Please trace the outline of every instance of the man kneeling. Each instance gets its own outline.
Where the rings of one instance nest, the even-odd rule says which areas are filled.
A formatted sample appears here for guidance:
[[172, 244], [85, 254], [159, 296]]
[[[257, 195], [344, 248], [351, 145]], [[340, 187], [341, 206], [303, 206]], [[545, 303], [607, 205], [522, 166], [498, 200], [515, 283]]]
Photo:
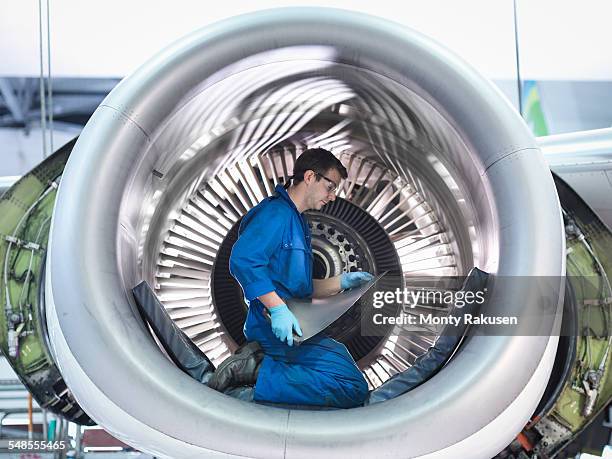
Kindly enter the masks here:
[[365, 272], [344, 273], [335, 277], [319, 280], [312, 280], [313, 261], [310, 230], [304, 211], [311, 209], [320, 210], [324, 205], [336, 198], [335, 194], [341, 179], [347, 177], [347, 170], [332, 153], [322, 148], [308, 149], [296, 160], [293, 177], [286, 187], [277, 186], [275, 196], [266, 198], [244, 216], [239, 229], [239, 237], [233, 247], [230, 259], [230, 271], [240, 284], [249, 307], [244, 327], [244, 333], [248, 342], [233, 356], [221, 364], [209, 382], [210, 387], [222, 391], [230, 387], [254, 384], [254, 401], [299, 405], [307, 405], [346, 408], [361, 406], [368, 394], [367, 383], [345, 346], [333, 339], [319, 334], [294, 347], [292, 334], [302, 335], [299, 323], [285, 303], [287, 298], [321, 297], [333, 295], [344, 289], [356, 287], [371, 280], [373, 276]]

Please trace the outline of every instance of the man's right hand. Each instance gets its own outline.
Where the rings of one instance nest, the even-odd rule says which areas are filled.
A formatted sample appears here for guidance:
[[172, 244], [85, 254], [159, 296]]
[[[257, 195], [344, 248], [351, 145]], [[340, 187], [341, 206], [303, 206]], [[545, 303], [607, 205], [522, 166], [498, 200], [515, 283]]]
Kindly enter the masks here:
[[293, 313], [288, 308], [285, 304], [282, 304], [274, 307], [268, 308], [271, 318], [271, 323], [273, 332], [277, 338], [283, 342], [287, 342], [289, 346], [293, 346], [293, 329], [299, 337], [303, 335], [297, 319]]

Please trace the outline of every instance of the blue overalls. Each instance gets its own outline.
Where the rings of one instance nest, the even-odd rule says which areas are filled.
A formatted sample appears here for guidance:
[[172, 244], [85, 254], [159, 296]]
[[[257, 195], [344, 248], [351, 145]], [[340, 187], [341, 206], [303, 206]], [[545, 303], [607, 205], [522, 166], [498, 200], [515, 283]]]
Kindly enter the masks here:
[[348, 408], [361, 405], [368, 394], [367, 383], [344, 345], [320, 333], [300, 345], [290, 346], [276, 338], [264, 313], [265, 307], [256, 297], [274, 291], [285, 301], [289, 298], [311, 296], [313, 289], [311, 236], [306, 217], [300, 214], [284, 188], [279, 185], [276, 189], [277, 195], [265, 199], [244, 216], [239, 229], [239, 238], [233, 247], [230, 259], [230, 271], [242, 287], [246, 302], [249, 306], [244, 331], [247, 340], [260, 342], [265, 354], [260, 369], [254, 393], [254, 401], [299, 405], [309, 405]]

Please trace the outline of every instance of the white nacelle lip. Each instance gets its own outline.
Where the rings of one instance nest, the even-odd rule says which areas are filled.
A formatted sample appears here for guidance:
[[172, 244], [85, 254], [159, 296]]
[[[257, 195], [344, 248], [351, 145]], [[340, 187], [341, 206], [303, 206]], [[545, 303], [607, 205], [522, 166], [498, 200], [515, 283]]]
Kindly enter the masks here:
[[130, 445], [142, 445], [150, 453], [157, 457], [174, 458], [180, 457], [189, 458], [207, 457], [214, 458], [223, 458], [234, 457], [221, 452], [205, 449], [179, 440], [149, 426], [124, 411], [101, 391], [84, 372], [72, 354], [61, 329], [53, 299], [52, 291], [51, 276], [46, 276], [46, 287], [48, 296], [45, 303], [48, 332], [52, 345], [51, 349], [55, 362], [61, 370], [64, 380], [73, 393], [78, 393], [82, 408], [87, 412], [95, 413], [95, 421], [112, 435]]
[[[480, 230], [490, 236], [492, 252], [498, 251], [495, 275], [552, 276], [560, 279], [548, 298], [553, 308], [561, 306], [565, 268], [563, 229], [560, 210], [551, 176], [528, 129], [498, 91], [451, 54], [412, 31], [370, 16], [338, 10], [315, 8], [286, 8], [247, 15], [225, 21], [189, 36], [163, 52], [113, 90], [85, 127], [70, 157], [60, 185], [51, 229], [47, 275], [48, 320], [53, 350], [66, 383], [83, 409], [97, 422], [119, 438], [144, 451], [175, 458], [208, 457], [220, 450], [219, 457], [346, 457], [382, 455], [389, 457], [461, 457], [471, 447], [470, 457], [489, 458], [510, 442], [536, 408], [552, 368], [557, 339], [549, 337], [473, 336], [451, 363], [424, 385], [390, 402], [351, 410], [316, 412], [279, 409], [237, 401], [204, 387], [184, 375], [162, 355], [135, 312], [129, 288], [139, 279], [133, 249], [136, 237], [134, 197], [160, 156], [152, 140], [158, 126], [203, 78], [237, 59], [285, 44], [335, 46], [338, 52], [357, 55], [355, 65], [368, 65], [371, 58], [386, 62], [391, 77], [402, 78], [446, 116], [475, 156], [472, 165], [487, 184], [474, 203], [486, 210]], [[491, 290], [491, 308], [503, 311], [529, 304], [529, 292], [509, 292], [500, 287]], [[506, 429], [491, 437], [491, 425]]]

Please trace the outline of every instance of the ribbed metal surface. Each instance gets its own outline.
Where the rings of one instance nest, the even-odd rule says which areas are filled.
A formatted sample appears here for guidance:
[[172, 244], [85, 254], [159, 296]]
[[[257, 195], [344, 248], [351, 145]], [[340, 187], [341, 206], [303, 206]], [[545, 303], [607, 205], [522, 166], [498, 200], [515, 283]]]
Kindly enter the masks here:
[[[230, 250], [236, 238], [240, 218], [266, 196], [273, 194], [274, 185], [285, 183], [291, 175], [298, 149], [288, 145], [228, 166], [206, 183], [201, 184], [184, 205], [165, 239], [158, 261], [156, 292], [171, 316], [192, 340], [218, 365], [243, 341], [242, 328], [246, 311], [239, 286], [229, 274], [228, 263]], [[391, 271], [380, 287], [385, 290], [401, 289], [412, 278], [426, 276], [450, 276], [458, 274], [457, 265], [448, 234], [433, 209], [425, 199], [419, 182], [409, 182], [374, 161], [349, 152], [338, 155], [348, 170], [348, 178], [340, 183], [337, 200], [328, 204], [320, 212], [309, 212], [311, 220], [317, 222], [317, 215], [322, 215], [339, 227], [348, 228], [362, 240], [369, 254], [355, 265], [364, 270]], [[359, 334], [360, 313], [358, 307], [352, 309], [327, 331], [346, 344], [352, 354], [358, 361], [371, 387], [377, 387], [395, 373], [405, 370], [434, 343], [436, 330], [429, 330], [429, 335], [410, 334], [400, 327], [390, 328], [386, 337], [364, 337]], [[420, 306], [403, 305], [405, 314], [418, 314]], [[338, 269], [347, 269], [347, 263]], [[326, 142], [319, 146], [330, 147]], [[361, 301], [371, 301], [371, 297]]]
[[[424, 132], [435, 132], [422, 124], [428, 122], [414, 115], [404, 96], [397, 92], [384, 92], [366, 78], [346, 72], [340, 66], [324, 76], [319, 73], [320, 62], [314, 61], [280, 68], [277, 75], [238, 76], [234, 86], [212, 92], [208, 111], [188, 120], [181, 130], [200, 122], [207, 126], [206, 134], [193, 140], [180, 159], [211, 155], [202, 175], [208, 178], [193, 183], [192, 192], [180, 209], [162, 244], [157, 265], [157, 292], [172, 316], [194, 341], [204, 349], [217, 366], [243, 341], [242, 326], [246, 311], [237, 283], [230, 277], [227, 263], [241, 217], [264, 198], [273, 194], [275, 185], [287, 183], [292, 174], [296, 159], [305, 148], [322, 147], [333, 152], [348, 169], [348, 177], [339, 184], [336, 200], [317, 212], [309, 211], [316, 265], [329, 276], [348, 270], [390, 271], [380, 288], [390, 290], [403, 287], [408, 279], [460, 275], [458, 246], [448, 223], [457, 216], [444, 215], [445, 209], [424, 183], [419, 171], [431, 168], [430, 160], [423, 154], [424, 146], [435, 141], [422, 136]], [[328, 331], [345, 343], [364, 371], [371, 387], [375, 387], [395, 373], [406, 368], [434, 342], [427, 337], [414, 337], [401, 328], [389, 329], [385, 338], [359, 336], [359, 309], [354, 307]], [[240, 104], [237, 118], [224, 119], [222, 100]], [[439, 162], [433, 165], [436, 174], [451, 182], [448, 172]], [[269, 78], [283, 79], [282, 86], [265, 85]], [[361, 82], [353, 87], [346, 84], [345, 78]], [[347, 250], [341, 250], [342, 237], [346, 237]], [[339, 232], [328, 238], [325, 231]], [[406, 313], [414, 313], [418, 308], [410, 308]]]

